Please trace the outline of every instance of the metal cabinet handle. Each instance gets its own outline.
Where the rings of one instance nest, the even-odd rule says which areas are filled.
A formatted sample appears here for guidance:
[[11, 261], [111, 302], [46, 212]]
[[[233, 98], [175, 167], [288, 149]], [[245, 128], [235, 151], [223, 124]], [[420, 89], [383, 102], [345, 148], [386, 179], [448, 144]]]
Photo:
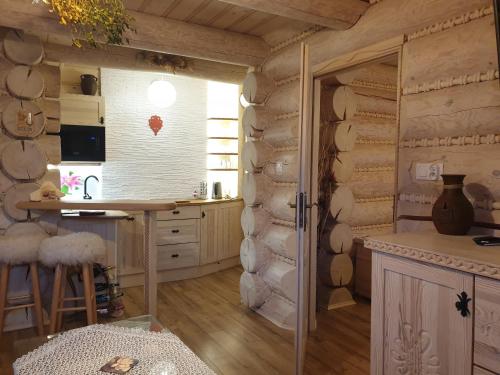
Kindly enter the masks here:
[[129, 216], [125, 219], [128, 221], [135, 221], [135, 217], [131, 216]]
[[172, 214], [176, 215], [180, 213], [181, 212], [177, 210], [173, 210], [175, 211], [172, 211]]
[[179, 254], [172, 254], [171, 257], [174, 258], [178, 258], [179, 256]]
[[178, 229], [174, 229], [170, 232], [175, 233], [179, 233], [179, 230]]
[[460, 312], [461, 316], [463, 317], [467, 317], [471, 315], [468, 305], [471, 300], [465, 291], [464, 291], [460, 293], [462, 294], [457, 294], [458, 300], [455, 304], [455, 306], [458, 312]]
[[205, 218], [206, 215], [204, 211], [203, 211], [201, 215], [203, 219], [204, 218]]

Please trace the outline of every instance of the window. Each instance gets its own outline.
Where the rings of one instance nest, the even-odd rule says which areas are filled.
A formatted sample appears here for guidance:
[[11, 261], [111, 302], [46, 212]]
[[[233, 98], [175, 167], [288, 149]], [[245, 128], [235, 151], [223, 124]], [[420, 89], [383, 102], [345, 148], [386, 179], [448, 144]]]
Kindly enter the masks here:
[[207, 177], [209, 189], [209, 194], [211, 194], [211, 188], [214, 182], [221, 182], [223, 196], [237, 197], [238, 193], [238, 183], [239, 135], [239, 122], [238, 118], [239, 104], [239, 89], [238, 85], [215, 82], [208, 82], [207, 115]]

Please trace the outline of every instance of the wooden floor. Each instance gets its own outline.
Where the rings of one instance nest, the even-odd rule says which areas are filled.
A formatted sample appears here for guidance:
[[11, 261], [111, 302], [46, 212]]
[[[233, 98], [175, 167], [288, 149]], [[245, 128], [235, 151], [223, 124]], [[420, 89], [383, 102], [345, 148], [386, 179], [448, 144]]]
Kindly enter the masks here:
[[[239, 280], [242, 270], [238, 267], [197, 279], [161, 284], [158, 289], [159, 297], [159, 310], [158, 319], [172, 331], [218, 374], [231, 375], [247, 375], [293, 374], [294, 359], [293, 348], [293, 333], [279, 328], [240, 304], [239, 291]], [[318, 318], [318, 330], [308, 340], [306, 368], [306, 374], [311, 375], [335, 374], [358, 375], [369, 374], [370, 305], [360, 300], [357, 305], [332, 312], [320, 312]], [[11, 374], [11, 364], [15, 357], [12, 341], [19, 337], [28, 337], [34, 335], [34, 330], [26, 330], [17, 332], [4, 334], [0, 342], [0, 374]], [[128, 317], [141, 315], [143, 303], [142, 288], [130, 288], [125, 290], [126, 296], [124, 300]], [[66, 325], [72, 328], [76, 323]]]

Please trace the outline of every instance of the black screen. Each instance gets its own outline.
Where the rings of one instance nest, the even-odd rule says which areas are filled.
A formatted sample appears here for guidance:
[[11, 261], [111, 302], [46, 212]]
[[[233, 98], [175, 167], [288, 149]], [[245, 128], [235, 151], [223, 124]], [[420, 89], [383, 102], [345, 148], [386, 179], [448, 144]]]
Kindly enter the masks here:
[[62, 160], [63, 161], [96, 162], [105, 162], [105, 128], [100, 126], [61, 125], [61, 138]]

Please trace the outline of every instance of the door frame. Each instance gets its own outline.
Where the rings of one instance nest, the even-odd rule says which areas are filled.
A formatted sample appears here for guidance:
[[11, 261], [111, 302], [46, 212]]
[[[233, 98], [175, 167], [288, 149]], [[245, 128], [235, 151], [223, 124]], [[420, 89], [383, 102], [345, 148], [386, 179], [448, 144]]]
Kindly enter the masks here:
[[[308, 333], [317, 329], [316, 313], [317, 241], [317, 230], [308, 230], [312, 228], [317, 228], [318, 222], [318, 209], [315, 203], [318, 202], [318, 167], [319, 157], [320, 101], [322, 81], [328, 78], [336, 72], [348, 68], [374, 62], [392, 55], [398, 55], [398, 72], [397, 121], [399, 130], [399, 122], [402, 60], [405, 35], [401, 35], [357, 50], [314, 65], [310, 64], [308, 43], [302, 43], [301, 48], [300, 121], [299, 132], [301, 159], [301, 166], [299, 174], [298, 196], [302, 192], [311, 198], [306, 203], [307, 230], [297, 230], [298, 249], [297, 256], [297, 320], [295, 340], [296, 360], [296, 374], [303, 374]], [[394, 204], [395, 218], [397, 204]], [[396, 167], [399, 162], [396, 155]], [[296, 215], [299, 219], [299, 208]], [[397, 193], [397, 174], [396, 176], [396, 189]], [[398, 197], [395, 193], [395, 202]], [[299, 207], [299, 198], [296, 205]]]

